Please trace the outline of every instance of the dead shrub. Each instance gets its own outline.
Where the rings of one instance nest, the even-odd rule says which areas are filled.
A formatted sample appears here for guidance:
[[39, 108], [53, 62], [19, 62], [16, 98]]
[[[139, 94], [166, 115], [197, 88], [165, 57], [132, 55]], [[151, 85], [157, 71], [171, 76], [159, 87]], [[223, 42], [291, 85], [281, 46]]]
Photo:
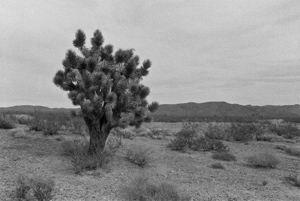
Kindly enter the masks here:
[[120, 190], [120, 195], [124, 199], [130, 201], [134, 201], [132, 200], [139, 201], [186, 201], [190, 200], [190, 197], [185, 196], [181, 195], [178, 191], [174, 186], [164, 182], [159, 184], [155, 184], [149, 181], [148, 178], [142, 177], [138, 177], [131, 182], [126, 186], [122, 186]]
[[211, 166], [210, 167], [214, 169], [225, 169], [225, 168], [222, 163], [218, 162], [218, 163], [211, 164]]
[[53, 198], [54, 194], [54, 188], [55, 184], [54, 180], [47, 178], [43, 176], [34, 176], [30, 177], [22, 175], [20, 175], [17, 180], [16, 194], [16, 198], [19, 200], [30, 200], [45, 201], [49, 201]]
[[262, 154], [258, 154], [248, 157], [247, 159], [248, 163], [253, 166], [259, 168], [276, 168], [276, 167], [279, 163], [280, 162], [278, 158], [275, 156], [271, 154], [267, 153], [260, 153]]
[[126, 155], [126, 159], [130, 161], [132, 163], [137, 165], [141, 167], [144, 167], [154, 160], [153, 155], [154, 152], [153, 151], [151, 148], [146, 148], [139, 146], [137, 147], [131, 147], [131, 148], [127, 150]]
[[216, 152], [218, 153], [213, 153], [212, 158], [217, 160], [228, 161], [236, 161], [236, 157], [230, 153], [226, 152]]

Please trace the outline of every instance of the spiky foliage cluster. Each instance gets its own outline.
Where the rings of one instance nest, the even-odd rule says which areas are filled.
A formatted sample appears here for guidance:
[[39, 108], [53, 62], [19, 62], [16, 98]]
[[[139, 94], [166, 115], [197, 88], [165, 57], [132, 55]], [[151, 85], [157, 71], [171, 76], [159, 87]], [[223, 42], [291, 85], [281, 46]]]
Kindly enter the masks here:
[[150, 89], [140, 83], [143, 77], [147, 75], [151, 66], [151, 60], [145, 60], [139, 68], [139, 57], [135, 55], [133, 49], [126, 50], [120, 49], [113, 53], [113, 45], [103, 45], [104, 39], [100, 31], [96, 30], [91, 40], [91, 49], [85, 46], [86, 37], [84, 31], [78, 30], [73, 45], [80, 51], [80, 55], [74, 51], [68, 50], [65, 58], [62, 63], [65, 70], [59, 70], [54, 77], [53, 82], [62, 89], [69, 92], [68, 95], [74, 105], [80, 105], [84, 117], [88, 118], [105, 119], [111, 129], [118, 126], [123, 127], [130, 125], [139, 127], [143, 121], [151, 121], [150, 112], [154, 112], [158, 107], [158, 103], [154, 102], [149, 105], [146, 99], [150, 92]]

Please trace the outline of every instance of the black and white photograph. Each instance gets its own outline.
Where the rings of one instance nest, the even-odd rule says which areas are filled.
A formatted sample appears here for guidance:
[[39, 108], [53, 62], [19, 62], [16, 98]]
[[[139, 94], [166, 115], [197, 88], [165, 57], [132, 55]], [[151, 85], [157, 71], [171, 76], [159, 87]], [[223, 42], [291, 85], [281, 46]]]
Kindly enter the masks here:
[[300, 0], [292, 0], [84, 0], [0, 0], [0, 201], [300, 201]]

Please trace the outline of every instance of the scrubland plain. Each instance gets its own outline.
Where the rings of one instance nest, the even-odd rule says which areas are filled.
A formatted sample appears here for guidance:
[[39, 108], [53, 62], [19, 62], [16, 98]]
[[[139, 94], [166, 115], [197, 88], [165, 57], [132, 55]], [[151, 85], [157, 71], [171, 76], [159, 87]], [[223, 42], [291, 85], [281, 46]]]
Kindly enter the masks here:
[[[140, 200], [196, 200], [210, 201], [214, 200], [227, 201], [239, 200], [284, 201], [300, 201], [299, 178], [300, 153], [299, 136], [295, 129], [298, 125], [291, 125], [285, 122], [259, 122], [248, 124], [214, 123], [165, 123], [161, 122], [145, 123], [138, 129], [134, 128], [120, 129], [113, 130], [107, 142], [107, 150], [96, 157], [84, 155], [88, 136], [83, 124], [80, 126], [80, 119], [69, 119], [54, 132], [49, 133], [44, 121], [40, 130], [32, 125], [32, 120], [25, 121], [23, 115], [21, 123], [17, 119], [10, 118], [10, 123], [15, 122], [12, 129], [0, 129], [0, 194], [1, 200], [37, 200], [37, 195], [43, 195], [40, 200]], [[172, 149], [171, 145], [174, 141], [179, 142], [179, 149]], [[219, 150], [220, 146], [227, 148]]]

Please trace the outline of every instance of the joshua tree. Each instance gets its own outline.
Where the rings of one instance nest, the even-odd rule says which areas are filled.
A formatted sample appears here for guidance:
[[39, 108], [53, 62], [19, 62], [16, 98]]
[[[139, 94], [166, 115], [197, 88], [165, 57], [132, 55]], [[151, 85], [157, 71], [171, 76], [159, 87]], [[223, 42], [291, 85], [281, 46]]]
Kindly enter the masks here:
[[78, 48], [81, 54], [77, 55], [73, 50], [67, 50], [66, 57], [62, 62], [64, 69], [57, 72], [53, 80], [54, 84], [69, 92], [68, 95], [74, 105], [80, 105], [85, 122], [89, 130], [90, 140], [89, 153], [95, 153], [97, 149], [103, 150], [105, 145], [106, 140], [111, 130], [116, 127], [120, 127], [124, 128], [129, 125], [139, 127], [145, 121], [151, 121], [150, 113], [155, 111], [158, 107], [157, 101], [149, 104], [146, 99], [150, 92], [150, 89], [140, 83], [143, 77], [148, 75], [151, 64], [151, 60], [145, 60], [139, 68], [139, 57], [134, 54], [134, 49], [125, 50], [119, 49], [113, 55], [113, 46], [109, 44], [104, 46], [103, 45], [104, 40], [101, 32], [97, 29], [91, 39], [91, 48], [85, 47], [85, 35], [82, 30], [78, 30], [73, 45]]

